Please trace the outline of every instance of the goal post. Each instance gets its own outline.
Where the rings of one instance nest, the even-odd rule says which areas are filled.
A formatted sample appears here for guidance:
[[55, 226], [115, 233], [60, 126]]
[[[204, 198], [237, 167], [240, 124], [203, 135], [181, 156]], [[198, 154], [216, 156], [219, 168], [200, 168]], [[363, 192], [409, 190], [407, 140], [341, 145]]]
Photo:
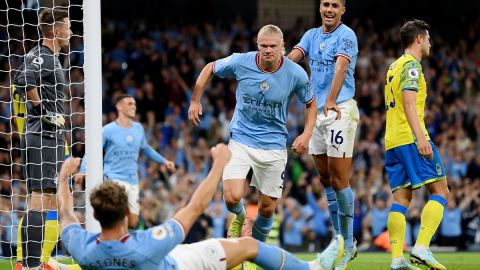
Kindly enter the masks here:
[[86, 156], [87, 160], [86, 165], [86, 188], [85, 192], [86, 210], [86, 229], [95, 233], [100, 231], [100, 225], [93, 217], [93, 210], [90, 204], [89, 199], [90, 193], [92, 189], [103, 181], [103, 165], [102, 136], [102, 77], [101, 34], [101, 0], [84, 0], [83, 14], [84, 22], [84, 63], [85, 85], [85, 140]]

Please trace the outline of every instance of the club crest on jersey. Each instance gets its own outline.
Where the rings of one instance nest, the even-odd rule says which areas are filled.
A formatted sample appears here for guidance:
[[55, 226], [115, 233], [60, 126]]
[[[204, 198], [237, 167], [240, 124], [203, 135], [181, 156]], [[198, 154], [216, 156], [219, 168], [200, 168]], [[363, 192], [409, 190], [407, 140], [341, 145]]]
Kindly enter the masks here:
[[166, 230], [163, 226], [161, 226], [154, 228], [152, 231], [152, 238], [156, 240], [160, 240], [165, 239], [167, 235], [167, 231]]
[[443, 172], [442, 167], [439, 162], [436, 163], [436, 167], [437, 175], [440, 176], [444, 173]]
[[260, 85], [260, 89], [264, 91], [268, 90], [269, 89], [269, 85], [268, 82], [264, 81], [265, 82], [261, 82]]
[[325, 47], [325, 42], [322, 41], [322, 43], [321, 41], [319, 45], [320, 51], [323, 51]]
[[127, 142], [129, 143], [133, 141], [133, 136], [129, 135], [126, 137]]

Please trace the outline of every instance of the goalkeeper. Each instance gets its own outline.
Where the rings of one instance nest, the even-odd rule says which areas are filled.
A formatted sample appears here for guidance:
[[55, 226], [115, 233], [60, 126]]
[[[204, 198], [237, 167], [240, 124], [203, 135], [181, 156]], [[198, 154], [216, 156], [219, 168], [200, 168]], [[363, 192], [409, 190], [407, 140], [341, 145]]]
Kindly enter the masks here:
[[55, 179], [65, 158], [64, 101], [64, 87], [66, 83], [63, 69], [58, 57], [60, 50], [68, 47], [71, 34], [69, 17], [66, 9], [57, 8], [53, 9], [43, 9], [39, 14], [39, 27], [42, 34], [41, 45], [36, 46], [28, 52], [23, 61], [16, 70], [13, 81], [12, 91], [14, 98], [14, 109], [17, 116], [25, 116], [25, 120], [17, 118], [17, 127], [22, 135], [22, 160], [24, 167], [24, 176], [27, 182], [28, 198], [28, 208], [20, 222], [17, 253], [17, 264], [16, 269], [22, 269], [22, 265], [30, 269], [37, 269], [47, 262], [56, 243], [59, 235], [59, 225], [57, 216], [56, 185]]

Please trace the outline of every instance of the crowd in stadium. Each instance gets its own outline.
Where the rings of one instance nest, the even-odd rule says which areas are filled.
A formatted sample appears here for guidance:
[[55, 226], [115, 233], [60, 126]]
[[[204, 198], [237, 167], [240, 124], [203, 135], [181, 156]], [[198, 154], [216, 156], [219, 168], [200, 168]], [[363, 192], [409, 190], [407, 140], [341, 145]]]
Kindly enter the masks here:
[[[196, 78], [206, 63], [234, 53], [256, 50], [256, 34], [259, 26], [248, 26], [241, 18], [228, 25], [206, 23], [194, 25], [175, 23], [153, 25], [138, 21], [133, 24], [119, 20], [103, 22], [102, 36], [103, 46], [103, 124], [109, 123], [116, 118], [113, 102], [119, 94], [128, 93], [136, 99], [138, 120], [143, 124], [150, 144], [169, 160], [174, 160], [178, 169], [175, 174], [169, 174], [164, 166], [140, 158], [141, 218], [146, 228], [164, 222], [180, 207], [184, 205], [195, 188], [206, 175], [210, 167], [209, 147], [219, 142], [227, 142], [230, 134], [228, 128], [235, 104], [235, 80], [214, 79], [202, 98], [203, 112], [201, 124], [196, 128], [186, 120], [189, 101]], [[447, 170], [449, 187], [451, 191], [442, 223], [434, 240], [435, 244], [480, 250], [480, 94], [480, 21], [472, 22], [461, 40], [448, 40], [435, 30], [431, 32], [433, 46], [431, 57], [422, 62], [428, 87], [428, 95], [425, 121], [429, 134], [439, 149]], [[402, 53], [398, 33], [399, 25], [385, 30], [371, 21], [362, 22], [355, 20], [348, 24], [358, 36], [359, 52], [356, 69], [356, 97], [361, 115], [354, 152], [354, 169], [351, 175], [351, 184], [355, 194], [354, 234], [362, 249], [383, 249], [385, 245], [385, 233], [391, 198], [391, 193], [384, 170], [384, 135], [385, 109], [383, 96], [385, 75], [390, 63]], [[278, 206], [275, 224], [268, 241], [280, 243], [291, 250], [313, 250], [327, 244], [332, 235], [326, 200], [312, 158], [307, 154], [300, 156], [290, 152], [287, 166], [284, 196]], [[4, 257], [10, 256], [10, 243], [16, 243], [16, 224], [24, 209], [26, 189], [22, 179], [19, 150], [6, 151], [5, 146], [19, 147], [18, 140], [11, 132], [9, 103], [1, 102], [0, 109], [0, 174], [3, 180], [1, 185], [0, 234]], [[185, 241], [192, 242], [211, 237], [224, 237], [229, 217], [220, 189], [210, 207], [198, 221]], [[71, 68], [67, 75], [71, 83], [68, 96], [74, 97], [68, 107], [71, 112], [83, 112], [83, 72], [82, 40], [77, 37], [71, 40], [69, 63]], [[420, 210], [428, 197], [423, 189], [417, 192], [407, 215], [407, 245], [411, 245], [419, 228]], [[73, 114], [70, 120], [71, 126], [72, 156], [83, 156], [84, 150], [84, 117], [80, 114]], [[295, 99], [291, 104], [288, 124], [290, 145], [303, 126], [303, 104]], [[305, 30], [311, 27], [300, 20], [290, 29], [284, 29], [287, 53], [296, 45]], [[250, 214], [256, 213], [256, 195], [250, 192], [247, 210]], [[76, 206], [83, 206], [82, 186], [75, 185]], [[9, 85], [10, 76], [2, 72], [1, 85]], [[0, 91], [0, 100], [9, 100], [9, 91]], [[0, 65], [4, 71], [9, 65], [3, 61]], [[82, 218], [84, 209], [78, 207], [78, 215]]]

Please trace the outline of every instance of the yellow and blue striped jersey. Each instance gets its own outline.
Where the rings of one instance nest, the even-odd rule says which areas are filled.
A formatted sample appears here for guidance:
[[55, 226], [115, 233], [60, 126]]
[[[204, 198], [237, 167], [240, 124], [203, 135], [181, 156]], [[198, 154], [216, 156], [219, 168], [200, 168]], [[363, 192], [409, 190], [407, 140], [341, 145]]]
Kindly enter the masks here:
[[416, 103], [416, 107], [421, 127], [425, 135], [427, 140], [431, 140], [425, 126], [424, 117], [425, 103], [427, 95], [427, 90], [424, 76], [421, 65], [411, 54], [404, 54], [389, 66], [386, 78], [385, 93], [386, 117], [385, 149], [388, 150], [400, 146], [414, 143], [415, 137], [408, 123], [403, 106], [403, 99], [402, 92], [406, 90], [417, 92]]

